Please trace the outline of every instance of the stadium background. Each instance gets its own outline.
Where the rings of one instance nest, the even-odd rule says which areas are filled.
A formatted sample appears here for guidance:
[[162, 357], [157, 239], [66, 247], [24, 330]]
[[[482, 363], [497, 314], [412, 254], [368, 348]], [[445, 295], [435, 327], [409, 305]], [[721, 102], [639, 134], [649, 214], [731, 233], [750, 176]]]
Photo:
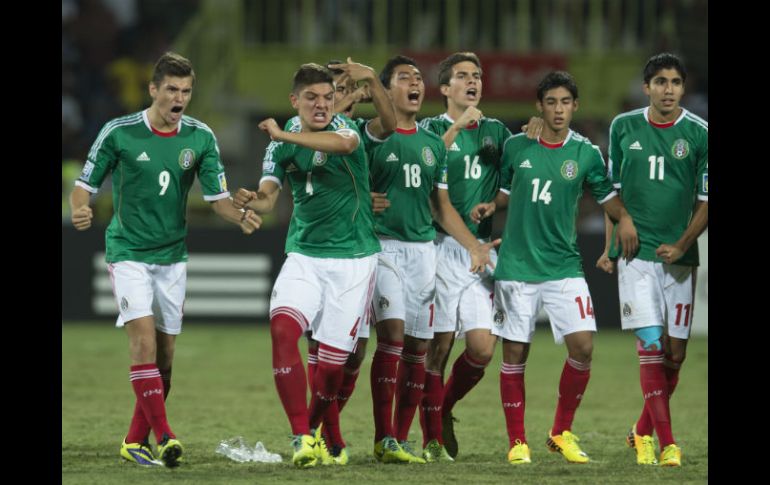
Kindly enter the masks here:
[[[110, 181], [106, 180], [94, 201], [95, 227], [79, 234], [69, 224], [68, 195], [98, 130], [108, 119], [149, 106], [147, 86], [154, 61], [167, 49], [178, 51], [192, 60], [198, 78], [188, 113], [211, 126], [218, 138], [231, 189], [257, 186], [267, 137], [255, 127], [258, 121], [272, 115], [281, 123], [293, 114], [287, 98], [292, 74], [301, 63], [351, 57], [378, 70], [390, 56], [401, 52], [415, 58], [424, 72], [428, 93], [419, 118], [440, 114], [444, 108], [435, 86], [437, 61], [458, 49], [478, 52], [484, 67], [483, 113], [503, 121], [514, 133], [533, 114], [536, 82], [551, 69], [567, 69], [577, 78], [581, 105], [571, 127], [597, 143], [606, 155], [609, 122], [616, 113], [648, 104], [641, 90], [641, 69], [649, 55], [666, 50], [680, 54], [689, 70], [683, 105], [708, 121], [708, 2], [704, 0], [93, 0], [62, 0], [62, 321], [112, 319], [116, 311], [103, 258], [105, 228], [112, 214]], [[269, 291], [280, 266], [291, 205], [289, 191], [283, 191], [275, 213], [265, 217], [264, 229], [247, 238], [215, 216], [195, 185], [188, 206], [190, 264], [185, 312], [187, 321], [226, 322], [266, 322]], [[601, 208], [587, 195], [581, 201], [578, 238], [599, 327], [618, 328], [619, 322], [615, 277], [599, 273], [593, 266], [603, 246]], [[708, 233], [701, 237], [702, 264], [695, 312], [695, 332], [708, 333]], [[373, 115], [372, 106], [362, 105], [356, 112], [361, 117]], [[503, 220], [497, 219], [494, 226], [499, 234]]]

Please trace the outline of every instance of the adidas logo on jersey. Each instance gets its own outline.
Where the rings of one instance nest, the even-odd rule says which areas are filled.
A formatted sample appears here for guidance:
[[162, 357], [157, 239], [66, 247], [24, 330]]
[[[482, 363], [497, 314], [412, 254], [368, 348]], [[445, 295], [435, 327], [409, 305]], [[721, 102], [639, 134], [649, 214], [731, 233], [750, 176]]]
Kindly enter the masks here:
[[136, 159], [136, 161], [150, 161], [150, 159], [146, 152], [142, 152]]
[[457, 142], [453, 142], [449, 149], [449, 151], [461, 151], [459, 146], [455, 143]]
[[399, 159], [395, 154], [391, 152], [387, 158], [386, 157], [386, 162], [390, 162], [399, 161]]
[[528, 158], [527, 160], [523, 161], [519, 166], [519, 168], [532, 168], [532, 166]]
[[641, 150], [643, 149], [639, 141], [636, 141], [630, 145], [629, 149], [636, 150]]
[[298, 170], [296, 166], [292, 163], [290, 163], [286, 170], [287, 173], [296, 171]]

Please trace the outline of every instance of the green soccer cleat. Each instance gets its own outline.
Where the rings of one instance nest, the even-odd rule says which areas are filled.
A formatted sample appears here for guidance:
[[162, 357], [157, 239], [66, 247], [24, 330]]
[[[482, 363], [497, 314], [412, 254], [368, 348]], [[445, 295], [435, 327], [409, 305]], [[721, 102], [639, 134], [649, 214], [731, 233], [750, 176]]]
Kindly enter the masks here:
[[549, 434], [549, 438], [546, 443], [547, 446], [551, 452], [559, 452], [571, 463], [584, 464], [588, 462], [589, 458], [586, 453], [582, 451], [577, 443], [580, 439], [568, 430], [565, 430], [562, 434], [553, 436]]
[[374, 445], [373, 455], [377, 461], [384, 463], [412, 463], [414, 457], [404, 450], [394, 438], [389, 436], [388, 435]]
[[626, 437], [626, 444], [631, 448], [635, 449], [637, 458], [637, 464], [642, 465], [657, 465], [658, 461], [656, 457], [654, 439], [651, 435], [638, 435], [636, 432], [636, 426], [633, 425]]
[[455, 460], [449, 455], [444, 446], [434, 439], [427, 443], [423, 450], [422, 455], [423, 459], [428, 463], [439, 462], [454, 462]]
[[163, 463], [155, 458], [150, 445], [147, 441], [140, 443], [127, 443], [123, 440], [120, 450], [120, 454], [123, 459], [141, 466], [149, 467], [156, 466], [163, 466]]
[[292, 461], [297, 468], [309, 468], [317, 465], [318, 461], [314, 437], [310, 435], [294, 435], [291, 443], [294, 450]]
[[507, 458], [510, 464], [515, 465], [531, 463], [531, 456], [530, 449], [527, 443], [524, 443], [517, 439], [514, 446], [510, 449], [508, 453]]
[[442, 415], [442, 441], [447, 452], [453, 459], [457, 457], [458, 453], [458, 444], [454, 430], [454, 422], [457, 421], [454, 417], [451, 412], [446, 415]]
[[180, 442], [175, 438], [171, 438], [165, 433], [162, 440], [158, 445], [157, 452], [158, 459], [167, 467], [171, 468], [179, 466], [183, 452], [183, 448]]
[[681, 459], [682, 453], [680, 448], [675, 444], [670, 444], [663, 449], [660, 456], [660, 466], [672, 466], [681, 467]]

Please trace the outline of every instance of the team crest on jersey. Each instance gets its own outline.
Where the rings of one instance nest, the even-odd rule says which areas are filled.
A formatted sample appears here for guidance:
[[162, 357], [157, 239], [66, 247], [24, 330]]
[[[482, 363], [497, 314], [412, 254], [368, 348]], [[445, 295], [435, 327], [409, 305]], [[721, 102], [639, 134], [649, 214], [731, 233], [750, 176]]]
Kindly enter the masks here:
[[632, 315], [632, 311], [631, 307], [629, 303], [624, 303], [623, 309], [622, 312], [623, 316], [627, 318], [631, 316]]
[[85, 181], [89, 181], [90, 177], [95, 166], [92, 162], [88, 161], [87, 161], [84, 166], [82, 170], [81, 176], [80, 178]]
[[421, 153], [423, 162], [428, 166], [433, 166], [435, 162], [435, 156], [432, 151], [429, 147], [424, 147]]
[[379, 299], [378, 304], [381, 310], [382, 309], [387, 309], [389, 306], [389, 301], [386, 297], [382, 296]]
[[224, 172], [220, 172], [218, 175], [218, 180], [220, 188], [220, 192], [227, 192], [227, 183], [226, 179], [225, 174]]
[[682, 139], [677, 139], [674, 143], [671, 150], [672, 155], [677, 159], [682, 159], [686, 157], [689, 153], [689, 144], [686, 140]]
[[562, 165], [560, 171], [563, 177], [568, 180], [572, 180], [576, 178], [578, 174], [578, 166], [577, 162], [570, 160], [566, 160]]
[[497, 311], [496, 311], [493, 318], [495, 326], [499, 328], [502, 328], [505, 318], [505, 314], [503, 310], [499, 310]]
[[323, 152], [317, 151], [315, 151], [313, 157], [313, 165], [316, 166], [323, 166], [327, 159], [327, 154]]
[[195, 153], [192, 149], [184, 148], [180, 153], [178, 161], [181, 168], [185, 170], [190, 169], [194, 165], [196, 160]]

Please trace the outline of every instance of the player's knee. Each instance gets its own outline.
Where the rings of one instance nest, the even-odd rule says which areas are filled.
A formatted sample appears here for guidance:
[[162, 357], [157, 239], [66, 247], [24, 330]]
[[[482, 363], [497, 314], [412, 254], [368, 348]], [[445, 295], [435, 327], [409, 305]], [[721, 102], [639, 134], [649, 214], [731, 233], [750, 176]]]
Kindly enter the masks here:
[[639, 346], [644, 350], [650, 351], [653, 350], [662, 350], [663, 346], [662, 342], [663, 330], [662, 326], [650, 326], [636, 329], [634, 333], [638, 339]]
[[468, 347], [467, 350], [468, 354], [474, 361], [484, 365], [488, 365], [494, 355], [494, 348], [488, 349], [484, 348], [480, 349]]

